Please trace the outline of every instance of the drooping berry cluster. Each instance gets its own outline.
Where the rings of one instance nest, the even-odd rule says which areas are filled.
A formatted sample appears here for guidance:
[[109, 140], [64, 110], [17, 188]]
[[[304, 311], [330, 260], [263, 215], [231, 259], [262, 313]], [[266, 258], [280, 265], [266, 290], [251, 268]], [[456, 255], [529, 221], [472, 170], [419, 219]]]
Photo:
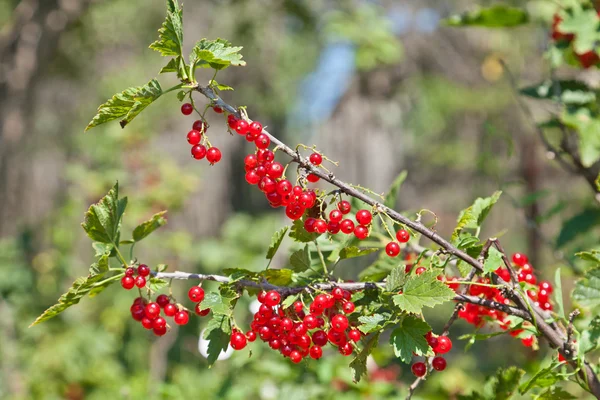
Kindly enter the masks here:
[[[452, 340], [447, 336], [436, 336], [431, 331], [424, 335], [427, 342], [434, 352], [436, 356], [431, 361], [432, 368], [437, 371], [443, 371], [447, 365], [447, 360], [439, 355], [448, 353], [452, 348]], [[418, 377], [424, 377], [427, 373], [427, 364], [422, 361], [414, 362], [411, 368], [413, 374]]]
[[[571, 33], [565, 33], [560, 30], [559, 26], [563, 19], [558, 13], [553, 16], [553, 20], [551, 33], [551, 37], [555, 42], [559, 43], [570, 44], [575, 38], [575, 34]], [[574, 53], [582, 67], [587, 69], [600, 63], [600, 58], [594, 49], [593, 49], [583, 53], [577, 53], [575, 50]], [[600, 11], [596, 14], [598, 15], [597, 24], [600, 25]]]
[[125, 276], [121, 280], [121, 286], [127, 290], [131, 290], [135, 286], [141, 289], [146, 286], [147, 282], [147, 278], [150, 274], [150, 269], [146, 264], [141, 264], [136, 268], [130, 267], [126, 268], [125, 272]]
[[134, 301], [130, 309], [131, 314], [134, 320], [139, 321], [145, 329], [152, 330], [156, 336], [163, 336], [167, 331], [168, 327], [167, 320], [161, 314], [161, 310], [165, 317], [173, 317], [174, 322], [179, 325], [183, 325], [187, 324], [189, 320], [189, 313], [179, 305], [172, 302], [169, 296], [162, 294], [157, 296], [156, 302], [148, 302], [144, 297], [137, 297]]
[[[496, 321], [503, 330], [510, 330], [511, 336], [520, 337], [524, 346], [531, 347], [535, 341], [535, 336], [527, 334], [522, 327], [526, 327], [530, 324], [525, 321], [520, 329], [513, 326], [505, 313], [497, 310], [469, 303], [465, 303], [458, 314], [459, 317], [478, 327], [482, 327], [488, 321]], [[499, 289], [494, 287], [485, 286], [491, 283], [489, 278], [480, 278], [476, 283], [469, 286], [469, 294], [473, 296], [481, 297], [507, 305], [511, 304], [510, 300], [503, 297]], [[550, 297], [553, 289], [551, 284], [547, 281], [541, 281], [537, 287], [527, 289], [527, 296], [538, 306], [544, 310], [552, 311], [553, 307]], [[537, 285], [537, 280], [532, 267], [529, 263], [528, 257], [521, 253], [515, 253], [512, 257], [512, 261], [518, 272], [517, 277], [519, 282], [524, 282], [530, 285]], [[495, 272], [501, 278], [508, 283], [511, 278], [508, 269], [500, 266]], [[452, 288], [456, 290], [458, 286], [456, 283]]]
[[302, 301], [296, 301], [289, 307], [285, 309], [281, 306], [281, 296], [277, 291], [261, 292], [258, 296], [258, 300], [261, 304], [259, 309], [254, 315], [250, 330], [245, 335], [238, 330], [233, 331], [230, 342], [233, 349], [242, 350], [248, 342], [253, 342], [258, 337], [269, 345], [274, 350], [278, 351], [285, 357], [289, 357], [292, 362], [298, 363], [304, 358], [309, 356], [314, 359], [318, 359], [322, 357], [324, 347], [329, 343], [338, 348], [339, 353], [345, 356], [352, 354], [356, 343], [361, 339], [362, 333], [353, 326], [353, 322], [346, 317], [355, 311], [355, 304], [350, 300], [351, 292], [338, 288], [334, 288], [331, 293], [322, 293], [317, 295], [309, 306], [307, 314]]
[[[210, 145], [206, 138], [206, 132], [208, 128], [208, 124], [202, 120], [196, 120], [192, 126], [192, 130], [189, 131], [187, 135], [187, 140], [190, 145], [192, 145], [191, 152], [192, 157], [198, 160], [206, 158], [207, 161], [212, 165], [219, 162], [222, 157], [221, 151], [216, 147]], [[193, 106], [189, 102], [182, 105], [181, 110], [184, 115], [190, 115], [193, 111]]]

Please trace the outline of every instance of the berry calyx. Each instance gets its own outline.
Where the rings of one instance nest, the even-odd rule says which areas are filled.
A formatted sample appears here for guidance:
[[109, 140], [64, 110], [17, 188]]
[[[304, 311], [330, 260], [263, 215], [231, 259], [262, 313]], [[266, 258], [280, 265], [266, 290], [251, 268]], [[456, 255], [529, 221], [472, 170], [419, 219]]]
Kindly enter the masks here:
[[184, 103], [181, 107], [181, 111], [183, 115], [189, 115], [193, 112], [193, 108], [192, 104], [188, 103]]

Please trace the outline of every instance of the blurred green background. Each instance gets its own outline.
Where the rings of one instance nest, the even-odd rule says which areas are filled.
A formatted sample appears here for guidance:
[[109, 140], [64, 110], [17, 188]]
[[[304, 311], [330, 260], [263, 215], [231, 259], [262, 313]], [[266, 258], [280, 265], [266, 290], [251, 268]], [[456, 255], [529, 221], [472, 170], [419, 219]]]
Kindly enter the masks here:
[[[141, 262], [193, 272], [218, 272], [227, 266], [261, 270], [272, 233], [285, 223], [282, 210], [271, 210], [264, 198], [245, 184], [242, 164], [245, 142], [228, 135], [222, 121], [211, 115], [211, 142], [223, 151], [223, 160], [214, 166], [191, 159], [185, 137], [194, 119], [182, 116], [175, 96], [162, 98], [123, 131], [116, 122], [82, 133], [97, 106], [119, 90], [147, 82], [161, 68], [164, 61], [148, 48], [165, 16], [163, 0], [127, 0], [0, 0], [0, 399], [276, 399], [385, 399], [404, 398], [413, 379], [409, 367], [397, 361], [383, 339], [369, 367], [369, 378], [357, 385], [352, 384], [347, 358], [331, 353], [319, 361], [293, 366], [259, 342], [240, 352], [210, 369], [198, 351], [198, 336], [206, 321], [196, 320], [157, 339], [131, 320], [128, 310], [133, 296], [116, 286], [43, 324], [28, 329], [29, 324], [80, 276], [85, 275], [94, 253], [79, 224], [88, 205], [98, 200], [118, 179], [122, 194], [130, 197], [124, 232], [157, 212], [169, 209], [169, 224], [140, 244], [136, 250]], [[331, 158], [341, 162], [335, 176], [383, 193], [400, 170], [408, 170], [408, 178], [400, 193], [399, 210], [431, 209], [439, 216], [438, 231], [448, 237], [459, 212], [475, 199], [501, 189], [505, 194], [487, 222], [482, 236], [500, 236], [506, 250], [526, 252], [541, 275], [549, 279], [558, 265], [562, 267], [567, 291], [579, 267], [571, 257], [575, 250], [588, 247], [595, 238], [585, 235], [556, 242], [566, 221], [594, 204], [586, 182], [566, 174], [547, 156], [531, 125], [517, 105], [499, 60], [505, 60], [520, 83], [535, 83], [548, 73], [543, 54], [547, 41], [548, 22], [556, 6], [547, 1], [510, 2], [528, 7], [534, 23], [514, 30], [451, 29], [443, 26], [439, 20], [474, 5], [472, 1], [393, 1], [209, 0], [184, 3], [186, 47], [203, 37], [223, 37], [243, 47], [247, 67], [227, 69], [218, 79], [237, 90], [224, 93], [225, 101], [248, 106], [248, 113], [290, 144], [316, 144]], [[450, 333], [455, 342], [446, 373], [432, 374], [414, 398], [447, 399], [477, 388], [499, 367], [516, 363], [531, 372], [548, 355], [544, 344], [540, 353], [525, 349], [517, 340], [503, 336], [475, 344], [467, 353], [457, 337], [473, 328], [459, 321]], [[437, 308], [427, 316], [437, 332], [444, 324], [453, 305]], [[249, 322], [248, 298], [238, 308], [240, 321]], [[355, 277], [364, 264], [343, 271], [344, 277]], [[540, 120], [549, 111], [529, 103]], [[187, 284], [174, 284], [175, 294], [184, 294]], [[173, 77], [160, 76], [167, 88]]]

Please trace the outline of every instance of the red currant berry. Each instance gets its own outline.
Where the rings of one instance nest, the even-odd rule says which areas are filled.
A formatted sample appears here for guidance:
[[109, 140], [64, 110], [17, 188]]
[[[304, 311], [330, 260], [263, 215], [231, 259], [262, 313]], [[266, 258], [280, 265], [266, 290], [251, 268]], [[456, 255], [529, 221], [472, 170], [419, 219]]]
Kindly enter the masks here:
[[258, 186], [260, 190], [266, 193], [272, 193], [276, 192], [277, 184], [274, 180], [267, 176], [265, 176], [261, 178], [261, 179]]
[[245, 176], [245, 180], [251, 185], [257, 185], [260, 181], [261, 178], [255, 170], [251, 170], [247, 172]]
[[525, 254], [519, 253], [514, 253], [512, 256], [512, 260], [515, 265], [523, 267], [522, 266], [528, 263], [528, 258]]
[[344, 292], [342, 288], [337, 287], [332, 290], [332, 295], [336, 300], [340, 300], [344, 298]]
[[210, 309], [208, 308], [206, 308], [202, 309], [202, 307], [201, 303], [197, 303], [194, 310], [197, 315], [201, 317], [208, 315], [210, 313]]
[[160, 307], [157, 303], [153, 302], [152, 302], [150, 303], [149, 303], [145, 306], [144, 311], [146, 317], [152, 320], [159, 316], [160, 312]]
[[198, 160], [199, 160], [205, 157], [207, 152], [207, 151], [204, 145], [196, 145], [192, 147], [191, 151], [192, 157]]
[[320, 219], [316, 219], [313, 226], [314, 226], [314, 231], [317, 233], [322, 234], [326, 232], [327, 232], [328, 225], [327, 224], [324, 220]]
[[315, 231], [315, 227], [314, 226], [316, 219], [311, 217], [308, 217], [304, 222], [304, 227], [307, 232], [312, 233]]
[[309, 314], [305, 316], [303, 320], [303, 325], [309, 330], [315, 329], [317, 327], [318, 323], [317, 318], [316, 316], [312, 314]]
[[441, 371], [445, 370], [447, 364], [446, 360], [442, 357], [437, 356], [439, 357], [434, 357], [432, 361], [432, 367], [437, 371]]
[[147, 282], [145, 277], [141, 276], [139, 276], [135, 278], [135, 286], [139, 287], [137, 288], [141, 288], [145, 287]]
[[230, 339], [230, 343], [231, 347], [235, 350], [241, 350], [245, 347], [246, 347], [247, 342], [247, 338], [242, 333], [238, 332], [234, 332], [231, 337]]
[[273, 290], [268, 292], [265, 298], [264, 304], [268, 306], [273, 307], [279, 304], [281, 300], [280, 294], [276, 291]]
[[348, 320], [345, 315], [337, 314], [331, 319], [331, 323], [332, 329], [338, 332], [342, 332], [346, 330], [348, 326]]
[[140, 321], [145, 317], [145, 307], [141, 304], [134, 304], [130, 309], [133, 320]]
[[249, 131], [255, 137], [262, 133], [263, 127], [261, 123], [257, 121], [254, 121], [250, 124]]
[[134, 275], [136, 271], [134, 268], [130, 267], [127, 267], [125, 271], [125, 276], [129, 276], [130, 277], [134, 276]]
[[143, 264], [142, 264], [138, 266], [137, 271], [139, 276], [145, 277], [149, 275], [150, 273], [150, 269], [147, 265]]
[[341, 221], [340, 225], [340, 229], [343, 233], [348, 234], [350, 234], [354, 232], [355, 226], [353, 221], [349, 219], [345, 219]]
[[391, 257], [397, 257], [400, 252], [400, 247], [398, 243], [396, 242], [391, 242], [387, 244], [385, 250], [387, 255]]
[[234, 128], [237, 133], [241, 135], [246, 135], [248, 132], [249, 134], [249, 125], [247, 121], [243, 120], [238, 120]]
[[268, 175], [273, 179], [280, 179], [283, 174], [283, 172], [284, 168], [282, 164], [278, 162], [272, 162], [267, 169], [267, 175]]
[[168, 304], [169, 304], [170, 301], [168, 296], [164, 294], [160, 294], [162, 295], [157, 296], [156, 301], [159, 306], [163, 308]]
[[369, 235], [369, 232], [367, 227], [362, 225], [359, 225], [355, 227], [354, 232], [355, 236], [360, 240], [366, 239]]
[[426, 271], [426, 268], [424, 267], [418, 267], [415, 271], [416, 276], [417, 275], [420, 275]]
[[135, 279], [131, 276], [124, 276], [121, 280], [121, 285], [124, 289], [128, 290], [132, 289], [135, 285]]
[[178, 312], [177, 312], [174, 317], [174, 322], [179, 325], [184, 325], [188, 323], [189, 319], [189, 315], [187, 311], [183, 310]]
[[355, 305], [353, 302], [347, 301], [343, 304], [343, 307], [342, 307], [345, 314], [349, 314], [353, 313], [355, 309]]
[[533, 345], [534, 341], [534, 337], [533, 335], [522, 339], [521, 340], [524, 346], [529, 347], [530, 347]]
[[315, 345], [321, 346], [325, 346], [328, 342], [328, 338], [327, 333], [322, 330], [318, 330], [312, 334], [312, 340]]
[[302, 355], [297, 350], [293, 350], [290, 354], [289, 356], [292, 362], [296, 364], [302, 361]]
[[329, 214], [329, 220], [332, 222], [341, 222], [343, 218], [343, 216], [342, 212], [336, 209], [334, 210], [332, 210]]
[[184, 103], [181, 107], [181, 111], [183, 115], [189, 115], [193, 112], [193, 108], [192, 104], [188, 103]]
[[312, 183], [318, 182], [320, 179], [321, 178], [316, 175], [311, 173], [307, 175], [307, 180]]
[[447, 336], [439, 336], [438, 339], [436, 347], [434, 348], [434, 352], [437, 354], [444, 354], [449, 352], [452, 348], [452, 343], [451, 339]]
[[244, 162], [245, 166], [249, 168], [255, 168], [258, 164], [257, 156], [254, 154], [249, 154], [245, 157]]
[[335, 234], [339, 233], [340, 229], [340, 224], [336, 222], [332, 222], [330, 221], [327, 225], [327, 231], [331, 234]]
[[221, 151], [216, 147], [212, 147], [208, 149], [206, 156], [207, 161], [212, 165], [219, 162], [221, 160], [222, 156]]
[[309, 351], [310, 357], [316, 360], [320, 359], [322, 356], [322, 350], [321, 346], [315, 345], [311, 347]]
[[141, 323], [144, 328], [149, 330], [153, 328], [153, 320], [150, 319], [146, 317], [143, 317], [141, 321]]
[[400, 230], [396, 232], [396, 236], [397, 240], [401, 243], [405, 243], [409, 241], [410, 237], [410, 236], [409, 232], [403, 229]]
[[246, 337], [249, 343], [250, 342], [254, 342], [256, 340], [257, 336], [256, 332], [251, 330], [251, 331], [246, 332]]
[[365, 226], [371, 223], [372, 221], [372, 213], [367, 210], [359, 210], [356, 214], [356, 219], [358, 223]]
[[263, 291], [262, 291], [257, 295], [257, 299], [261, 304], [264, 303], [266, 298], [267, 292]]
[[282, 180], [278, 183], [277, 192], [278, 193], [283, 196], [288, 194], [291, 193], [293, 186], [290, 181], [283, 179], [285, 180]]
[[317, 153], [312, 153], [309, 158], [310, 161], [313, 165], [318, 166], [322, 163], [323, 158], [322, 158], [321, 154]]
[[188, 294], [189, 299], [193, 302], [198, 303], [202, 302], [205, 296], [205, 292], [203, 288], [199, 286], [194, 286], [189, 289]]
[[361, 333], [360, 331], [356, 329], [353, 329], [349, 331], [348, 335], [349, 339], [355, 342], [358, 342], [361, 338]]
[[171, 303], [164, 306], [164, 312], [166, 316], [172, 317], [177, 313], [178, 309], [176, 305]]
[[350, 212], [351, 210], [351, 205], [348, 201], [344, 200], [342, 200], [337, 206], [338, 210], [342, 212], [342, 214], [346, 214]]
[[256, 147], [260, 149], [264, 149], [268, 148], [269, 144], [270, 144], [270, 140], [268, 136], [262, 133], [256, 138], [255, 143]]
[[154, 328], [153, 331], [156, 336], [162, 336], [166, 334], [167, 330], [166, 326], [161, 329], [158, 329]]
[[427, 370], [425, 363], [421, 362], [416, 362], [411, 366], [411, 370], [413, 374], [417, 377], [422, 377], [426, 374]]
[[166, 327], [167, 323], [167, 321], [162, 317], [159, 316], [152, 321], [152, 325], [154, 329], [158, 329], [160, 330]]
[[219, 114], [223, 113], [224, 110], [219, 106], [215, 105], [211, 108], [213, 108], [213, 111]]
[[[203, 133], [206, 132], [206, 126], [207, 128], [206, 122], [203, 121], [199, 119], [193, 122], [195, 123], [192, 126], [192, 130], [196, 131], [197, 130], [201, 137]], [[189, 132], [188, 135], [189, 137]], [[199, 143], [194, 143], [197, 144]]]
[[540, 289], [546, 290], [548, 294], [551, 294], [553, 292], [553, 288], [550, 282], [546, 281], [541, 281], [539, 285]]

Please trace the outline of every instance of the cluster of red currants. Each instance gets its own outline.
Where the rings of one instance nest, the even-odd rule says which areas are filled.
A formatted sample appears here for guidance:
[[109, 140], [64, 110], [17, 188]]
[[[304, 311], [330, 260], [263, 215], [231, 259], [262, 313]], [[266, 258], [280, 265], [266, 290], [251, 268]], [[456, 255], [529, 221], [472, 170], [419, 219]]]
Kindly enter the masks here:
[[[452, 349], [452, 340], [447, 336], [436, 336], [430, 331], [424, 336], [427, 342], [434, 352], [436, 356], [431, 361], [432, 368], [437, 371], [443, 371], [447, 365], [447, 360], [439, 355], [447, 353]], [[413, 374], [418, 377], [422, 377], [426, 375], [427, 371], [427, 366], [425, 362], [420, 361], [414, 363], [411, 367]]]
[[174, 322], [178, 325], [184, 325], [188, 323], [189, 319], [189, 315], [187, 311], [175, 303], [172, 303], [170, 297], [164, 294], [162, 294], [156, 297], [156, 302], [149, 302], [141, 296], [135, 299], [130, 309], [133, 319], [140, 322], [145, 329], [152, 330], [156, 336], [163, 336], [167, 331], [168, 327], [166, 319], [161, 315], [161, 309], [165, 317], [173, 317]]
[[349, 356], [362, 336], [361, 332], [353, 326], [346, 315], [352, 314], [356, 308], [351, 299], [351, 292], [335, 287], [330, 294], [323, 293], [316, 295], [309, 307], [307, 314], [301, 301], [295, 302], [285, 310], [280, 304], [282, 298], [277, 291], [261, 292], [258, 296], [258, 301], [262, 304], [254, 316], [251, 328], [245, 335], [238, 330], [234, 330], [230, 340], [231, 347], [238, 351], [244, 348], [248, 342], [253, 342], [258, 337], [265, 342], [274, 350], [278, 351], [285, 357], [289, 357], [293, 363], [298, 363], [304, 358], [309, 356], [314, 359], [322, 358], [323, 347], [330, 343], [335, 346], [342, 355]]
[[[575, 39], [575, 35], [571, 33], [564, 33], [560, 31], [559, 26], [562, 21], [562, 17], [558, 14], [555, 14], [553, 18], [552, 28], [551, 33], [551, 38], [556, 42], [561, 42], [569, 44]], [[593, 49], [583, 53], [579, 53], [575, 52], [576, 57], [583, 68], [589, 68], [600, 63], [600, 58], [594, 49]], [[597, 14], [598, 16], [598, 24], [600, 24], [600, 10]]]
[[[192, 145], [191, 154], [193, 158], [199, 160], [205, 158], [212, 165], [219, 162], [222, 157], [221, 151], [217, 147], [211, 146], [207, 149], [205, 145], [201, 143], [208, 126], [205, 121], [197, 120], [193, 124], [192, 128], [187, 135], [187, 140], [190, 145]], [[181, 106], [181, 112], [185, 115], [190, 115], [193, 111], [193, 107], [191, 103], [186, 103]], [[222, 112], [221, 108], [213, 107], [218, 113], [217, 108]]]
[[371, 224], [373, 217], [370, 211], [362, 209], [356, 212], [355, 219], [357, 223], [356, 226], [353, 220], [345, 217], [351, 210], [351, 205], [348, 201], [342, 200], [337, 205], [336, 209], [330, 211], [329, 216], [329, 221], [319, 218], [308, 217], [304, 221], [304, 227], [307, 232], [322, 234], [328, 232], [333, 235], [341, 232], [345, 234], [353, 234], [360, 240], [366, 239], [369, 235], [369, 225]]
[[146, 286], [147, 282], [147, 278], [150, 274], [150, 269], [146, 264], [141, 264], [136, 268], [130, 267], [126, 268], [125, 272], [125, 276], [121, 280], [121, 286], [127, 290], [131, 290], [135, 286], [142, 288]]
[[[485, 324], [486, 320], [497, 321], [502, 329], [506, 330], [510, 330], [510, 334], [515, 337], [521, 337], [522, 342], [526, 347], [531, 347], [535, 341], [535, 336], [532, 335], [528, 336], [523, 335], [524, 330], [513, 326], [505, 313], [492, 309], [469, 303], [465, 303], [457, 316], [478, 327], [482, 327]], [[510, 300], [505, 298], [497, 288], [488, 286], [491, 281], [487, 278], [480, 278], [477, 283], [469, 286], [469, 295], [481, 297], [501, 303], [506, 305], [510, 305]], [[552, 285], [547, 281], [541, 281], [536, 289], [527, 289], [527, 296], [536, 303], [535, 304], [544, 310], [552, 310], [553, 307], [550, 299], [550, 295], [553, 290]], [[513, 264], [518, 270], [517, 278], [519, 282], [525, 282], [531, 285], [536, 285], [537, 281], [532, 266], [529, 264], [527, 256], [521, 253], [515, 253], [512, 257]], [[508, 283], [511, 278], [508, 269], [500, 266], [495, 272], [501, 278]], [[458, 285], [451, 287], [456, 290]], [[523, 326], [529, 324], [525, 322]]]

